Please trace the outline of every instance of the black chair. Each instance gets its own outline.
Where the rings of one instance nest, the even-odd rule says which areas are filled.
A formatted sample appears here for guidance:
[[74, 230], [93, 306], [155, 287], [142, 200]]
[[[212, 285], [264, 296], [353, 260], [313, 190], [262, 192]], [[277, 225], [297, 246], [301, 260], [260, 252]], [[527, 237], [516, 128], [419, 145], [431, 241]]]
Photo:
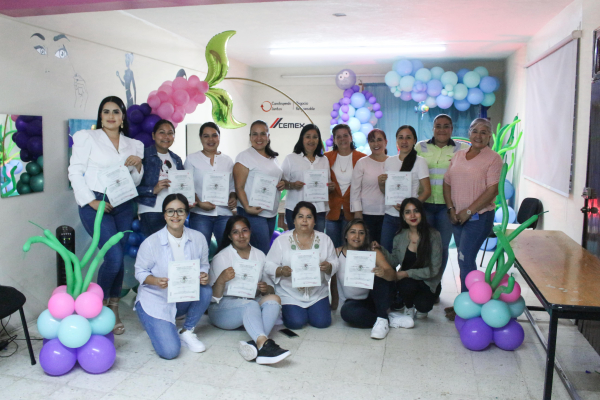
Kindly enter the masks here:
[[6, 318], [14, 313], [18, 310], [20, 314], [22, 324], [31, 360], [31, 364], [35, 366], [36, 362], [31, 342], [23, 309], [22, 308], [26, 301], [25, 297], [21, 292], [14, 288], [0, 285], [0, 319]]

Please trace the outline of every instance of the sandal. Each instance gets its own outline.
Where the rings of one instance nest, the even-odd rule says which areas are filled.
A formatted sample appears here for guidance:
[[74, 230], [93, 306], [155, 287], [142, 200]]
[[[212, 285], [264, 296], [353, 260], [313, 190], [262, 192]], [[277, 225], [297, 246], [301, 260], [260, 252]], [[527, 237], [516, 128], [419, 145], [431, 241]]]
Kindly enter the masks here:
[[108, 307], [112, 310], [115, 315], [116, 321], [115, 320], [115, 325], [112, 331], [114, 335], [121, 335], [125, 332], [125, 328], [123, 323], [122, 322], [119, 317], [118, 309], [119, 299], [115, 299], [111, 298], [108, 302]]

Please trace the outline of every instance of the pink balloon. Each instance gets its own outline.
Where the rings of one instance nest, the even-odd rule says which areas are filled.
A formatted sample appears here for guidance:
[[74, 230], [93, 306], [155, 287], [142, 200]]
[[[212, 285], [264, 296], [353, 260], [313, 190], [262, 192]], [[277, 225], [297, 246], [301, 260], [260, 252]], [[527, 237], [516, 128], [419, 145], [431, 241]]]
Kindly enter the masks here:
[[93, 293], [97, 295], [102, 299], [104, 298], [104, 294], [102, 289], [97, 283], [91, 282], [88, 287], [87, 292]]
[[53, 317], [59, 319], [63, 319], [70, 315], [72, 315], [75, 310], [75, 302], [72, 296], [67, 293], [57, 293], [52, 295], [48, 303], [48, 309]]
[[[509, 276], [506, 274], [502, 277], [501, 284], [506, 284], [503, 286], [507, 286]], [[496, 272], [493, 272], [491, 275], [492, 282], [496, 274]]]
[[203, 81], [201, 81], [197, 86], [198, 90], [202, 93], [206, 93], [209, 89], [209, 86], [207, 82]]
[[192, 75], [188, 78], [188, 82], [191, 87], [195, 87], [200, 83], [200, 79], [196, 75]]
[[181, 112], [177, 110], [172, 114], [172, 118], [171, 116], [173, 122], [178, 123], [182, 122], [184, 118], [184, 114]]
[[157, 112], [160, 117], [164, 119], [170, 119], [174, 111], [174, 107], [172, 104], [168, 103], [163, 103], [158, 107]]
[[158, 91], [157, 96], [160, 100], [162, 102], [166, 102], [169, 98], [170, 100], [170, 95], [163, 91]]
[[485, 274], [483, 271], [475, 270], [473, 271], [472, 271], [466, 276], [465, 280], [465, 284], [468, 290], [469, 288], [470, 290], [471, 285], [475, 283], [476, 282], [485, 281]]
[[101, 312], [102, 308], [102, 300], [97, 294], [89, 292], [84, 292], [79, 295], [75, 301], [75, 310], [77, 314], [82, 316], [87, 319], [94, 318]]
[[173, 84], [172, 86], [174, 90], [184, 90], [188, 88], [189, 87], [189, 83], [188, 82], [185, 78], [181, 77], [177, 77], [173, 82]]
[[163, 86], [159, 87], [158, 91], [161, 92], [161, 91], [166, 93], [169, 96], [171, 96], [174, 91], [174, 90], [172, 87], [168, 86], [161, 85]]
[[150, 92], [149, 95], [149, 96], [156, 95], [158, 92], [158, 90], [154, 90]]
[[198, 89], [194, 87], [190, 87], [186, 90], [190, 97], [190, 99], [192, 99], [199, 93], [200, 93]]
[[178, 125], [178, 123], [174, 122], [173, 124], [176, 129]]
[[478, 304], [484, 304], [491, 300], [492, 296], [492, 289], [490, 285], [485, 282], [480, 281], [478, 282], [474, 282], [469, 290], [469, 295], [472, 301]]
[[189, 114], [193, 113], [196, 109], [198, 104], [192, 99], [184, 106], [184, 109], [187, 114]]
[[169, 80], [165, 81], [162, 85], [165, 85], [171, 87], [173, 82]]
[[148, 106], [149, 104], [152, 109], [157, 108], [161, 103], [161, 99], [156, 95], [150, 95], [147, 100]]
[[19, 115], [13, 115], [15, 114], [11, 115], [11, 119], [13, 122], [17, 122], [16, 121]]
[[201, 104], [205, 102], [206, 100], [206, 95], [203, 93], [198, 93], [193, 99], [197, 104]]
[[63, 285], [56, 287], [53, 291], [51, 295], [51, 296], [57, 293], [66, 293], [67, 291], [67, 287], [66, 285]]
[[188, 93], [186, 90], [180, 89], [181, 90], [176, 90], [172, 95], [171, 97], [174, 101], [176, 105], [182, 106], [186, 104], [189, 100], [190, 98]]
[[[515, 284], [512, 292], [508, 294], [504, 294], [504, 293], [500, 295], [500, 300], [504, 301], [505, 302], [510, 303], [514, 302], [518, 300], [521, 294], [521, 288], [518, 282], [515, 282]], [[500, 286], [507, 286], [508, 284], [501, 283]]]

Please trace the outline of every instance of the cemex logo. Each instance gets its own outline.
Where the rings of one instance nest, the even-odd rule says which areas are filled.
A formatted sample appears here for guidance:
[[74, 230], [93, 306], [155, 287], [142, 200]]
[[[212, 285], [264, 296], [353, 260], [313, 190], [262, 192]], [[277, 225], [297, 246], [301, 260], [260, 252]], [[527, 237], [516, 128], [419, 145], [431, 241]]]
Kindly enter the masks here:
[[288, 128], [295, 129], [304, 127], [305, 123], [282, 123], [282, 118], [277, 118], [269, 128]]

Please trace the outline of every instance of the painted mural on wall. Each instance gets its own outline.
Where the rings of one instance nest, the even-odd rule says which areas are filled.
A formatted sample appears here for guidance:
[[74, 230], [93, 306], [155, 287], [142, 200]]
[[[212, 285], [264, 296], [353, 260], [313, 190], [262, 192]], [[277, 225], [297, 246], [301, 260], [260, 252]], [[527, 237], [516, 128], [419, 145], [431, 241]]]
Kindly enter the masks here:
[[124, 71], [123, 78], [121, 78], [119, 71], [116, 71], [116, 75], [125, 89], [126, 95], [126, 102], [128, 108], [136, 103], [136, 97], [137, 93], [134, 75], [133, 71], [131, 69], [131, 64], [133, 63], [134, 55], [133, 53], [126, 53], [125, 58], [126, 70]]

